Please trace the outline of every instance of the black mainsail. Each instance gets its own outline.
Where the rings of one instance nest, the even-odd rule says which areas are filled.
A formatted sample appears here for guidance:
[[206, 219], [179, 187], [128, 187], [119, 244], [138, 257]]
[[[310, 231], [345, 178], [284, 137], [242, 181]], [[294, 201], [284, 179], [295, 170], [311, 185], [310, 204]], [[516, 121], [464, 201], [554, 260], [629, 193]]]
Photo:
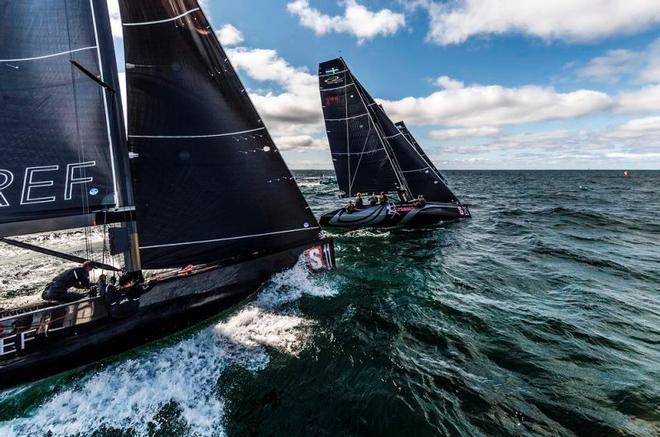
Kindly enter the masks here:
[[352, 197], [358, 193], [396, 191], [406, 186], [395, 166], [390, 147], [380, 126], [369, 109], [369, 104], [358, 90], [358, 83], [342, 59], [336, 59], [321, 64], [319, 72], [321, 96], [326, 127], [339, 186], [345, 196]]
[[0, 237], [93, 225], [98, 212], [131, 207], [130, 184], [126, 184], [128, 165], [118, 98], [118, 83], [114, 50], [105, 0], [44, 1], [40, 0], [0, 0], [0, 15], [3, 23], [13, 23], [0, 31], [0, 148], [3, 158], [0, 164]]
[[126, 57], [129, 147], [138, 156], [133, 163], [138, 223], [144, 268], [163, 268], [215, 262], [289, 248], [319, 239], [319, 227], [285, 163], [196, 0], [120, 0]]
[[[412, 136], [407, 135], [394, 124], [382, 107], [377, 103], [346, 66], [344, 60], [340, 58], [320, 64], [319, 74], [324, 113], [333, 159], [342, 190], [350, 196], [360, 192], [371, 192], [407, 190], [413, 197], [422, 196], [429, 201], [448, 203], [459, 203], [457, 198], [448, 187], [444, 179], [419, 146], [409, 140]], [[372, 167], [358, 165], [351, 168], [363, 178], [373, 181], [367, 190], [362, 186], [352, 187], [349, 182], [349, 191], [345, 190], [341, 184], [342, 176], [348, 174], [344, 159], [338, 159], [347, 146], [356, 143], [356, 136], [366, 129], [373, 131], [378, 138], [382, 153], [381, 165], [376, 172]], [[347, 101], [354, 103], [369, 121], [369, 125], [356, 126], [350, 119], [350, 113], [344, 110], [345, 118], [337, 117], [342, 111], [342, 105]], [[369, 149], [362, 150], [358, 147], [356, 152], [348, 155], [356, 162], [361, 163]], [[392, 184], [389, 176], [381, 181], [382, 167], [394, 174], [396, 183]]]

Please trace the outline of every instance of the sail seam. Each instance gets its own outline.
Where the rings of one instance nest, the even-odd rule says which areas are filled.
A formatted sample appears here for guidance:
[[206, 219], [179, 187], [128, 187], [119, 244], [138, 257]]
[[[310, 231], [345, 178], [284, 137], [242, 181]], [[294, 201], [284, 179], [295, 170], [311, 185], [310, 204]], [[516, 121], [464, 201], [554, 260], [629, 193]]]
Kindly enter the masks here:
[[165, 136], [147, 135], [129, 135], [129, 137], [134, 138], [159, 139], [184, 139], [207, 138], [213, 138], [229, 136], [236, 135], [246, 134], [260, 131], [265, 130], [265, 127], [255, 129], [242, 131], [218, 134], [198, 135]]
[[355, 85], [352, 83], [347, 85], [331, 88], [329, 88], [321, 89], [321, 92], [324, 92], [336, 90], [348, 88], [350, 86]]
[[175, 17], [159, 20], [145, 22], [129, 23], [124, 23], [123, 26], [138, 26], [158, 24], [175, 21], [197, 11], [200, 11], [200, 8], [195, 8]]
[[359, 115], [350, 117], [342, 118], [330, 119], [326, 118], [325, 121], [335, 122], [342, 121], [346, 121], [363, 117], [368, 115], [368, 113], [364, 113]]
[[400, 132], [397, 134], [389, 136], [385, 136], [384, 138], [389, 139], [391, 139], [399, 136], [403, 134]]
[[57, 53], [34, 57], [13, 59], [0, 59], [0, 63], [13, 62], [20, 62], [45, 59], [55, 57], [87, 50], [95, 49], [99, 48], [96, 46], [90, 46]]
[[243, 236], [229, 237], [216, 239], [204, 240], [189, 242], [173, 243], [161, 245], [145, 246], [140, 248], [144, 250], [160, 248], [167, 247], [173, 247], [189, 245], [204, 244], [227, 241], [231, 241], [243, 239], [262, 237], [276, 235], [286, 234], [298, 232], [314, 230], [320, 227], [308, 227], [306, 228], [302, 228], [290, 230], [258, 234], [247, 235]]
[[377, 149], [364, 152], [360, 152], [342, 153], [332, 153], [332, 155], [338, 155], [342, 156], [349, 155], [362, 155], [380, 152], [385, 150], [384, 148], [381, 148]]
[[423, 168], [422, 168], [414, 170], [410, 170], [404, 171], [402, 170], [403, 173], [410, 173], [419, 172], [430, 169], [430, 167], [425, 167]]

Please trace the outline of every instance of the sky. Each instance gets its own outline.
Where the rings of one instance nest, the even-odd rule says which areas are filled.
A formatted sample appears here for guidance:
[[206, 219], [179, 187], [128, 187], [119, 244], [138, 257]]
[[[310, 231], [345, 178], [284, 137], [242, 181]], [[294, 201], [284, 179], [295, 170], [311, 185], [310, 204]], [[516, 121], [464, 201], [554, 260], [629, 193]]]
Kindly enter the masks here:
[[[319, 62], [343, 56], [350, 68], [396, 123], [403, 119], [440, 169], [660, 169], [660, 0], [240, 0], [202, 0], [202, 6], [289, 166], [294, 169], [332, 169], [316, 75]], [[122, 47], [121, 28], [116, 0], [109, 0], [117, 49]]]

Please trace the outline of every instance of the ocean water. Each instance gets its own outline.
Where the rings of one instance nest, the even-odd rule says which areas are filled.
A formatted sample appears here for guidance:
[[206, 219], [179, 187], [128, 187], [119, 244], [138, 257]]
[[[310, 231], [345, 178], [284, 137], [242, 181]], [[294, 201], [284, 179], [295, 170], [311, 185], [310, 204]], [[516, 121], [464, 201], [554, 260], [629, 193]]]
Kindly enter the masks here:
[[[474, 219], [429, 229], [380, 231], [365, 230], [335, 234], [339, 270], [312, 277], [300, 266], [278, 275], [254, 298], [189, 331], [106, 362], [0, 394], [0, 436], [51, 435], [346, 436], [660, 436], [660, 172], [635, 172], [632, 178], [623, 178], [622, 172], [445, 172], [458, 196], [471, 207]], [[29, 300], [59, 263], [0, 247], [0, 303], [10, 299]], [[335, 188], [317, 184], [322, 172], [297, 172], [299, 183], [317, 214], [340, 205]], [[73, 249], [81, 235], [49, 237], [52, 245]]]

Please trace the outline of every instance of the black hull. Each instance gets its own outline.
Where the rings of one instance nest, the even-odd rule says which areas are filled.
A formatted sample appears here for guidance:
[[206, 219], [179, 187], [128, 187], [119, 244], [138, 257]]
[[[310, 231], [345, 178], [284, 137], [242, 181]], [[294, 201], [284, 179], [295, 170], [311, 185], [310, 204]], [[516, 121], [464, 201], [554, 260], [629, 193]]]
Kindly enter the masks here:
[[318, 219], [323, 228], [341, 228], [348, 229], [371, 228], [416, 227], [430, 226], [472, 217], [468, 207], [464, 205], [429, 202], [423, 206], [406, 203], [391, 204], [357, 209], [350, 213], [344, 208], [325, 214]]
[[[324, 270], [334, 267], [334, 254], [331, 242], [325, 241], [230, 265], [210, 267], [181, 276], [173, 276], [157, 281], [150, 290], [140, 298], [140, 307], [137, 313], [123, 319], [109, 318], [107, 307], [99, 298], [89, 299], [62, 306], [40, 310], [29, 315], [22, 315], [2, 320], [4, 351], [15, 351], [0, 358], [0, 388], [6, 388], [37, 380], [85, 365], [129, 350], [177, 332], [214, 316], [251, 295], [274, 274], [293, 267], [304, 253], [311, 270]], [[21, 332], [31, 332], [26, 343], [21, 349]], [[28, 316], [40, 321], [26, 327], [25, 320]]]

